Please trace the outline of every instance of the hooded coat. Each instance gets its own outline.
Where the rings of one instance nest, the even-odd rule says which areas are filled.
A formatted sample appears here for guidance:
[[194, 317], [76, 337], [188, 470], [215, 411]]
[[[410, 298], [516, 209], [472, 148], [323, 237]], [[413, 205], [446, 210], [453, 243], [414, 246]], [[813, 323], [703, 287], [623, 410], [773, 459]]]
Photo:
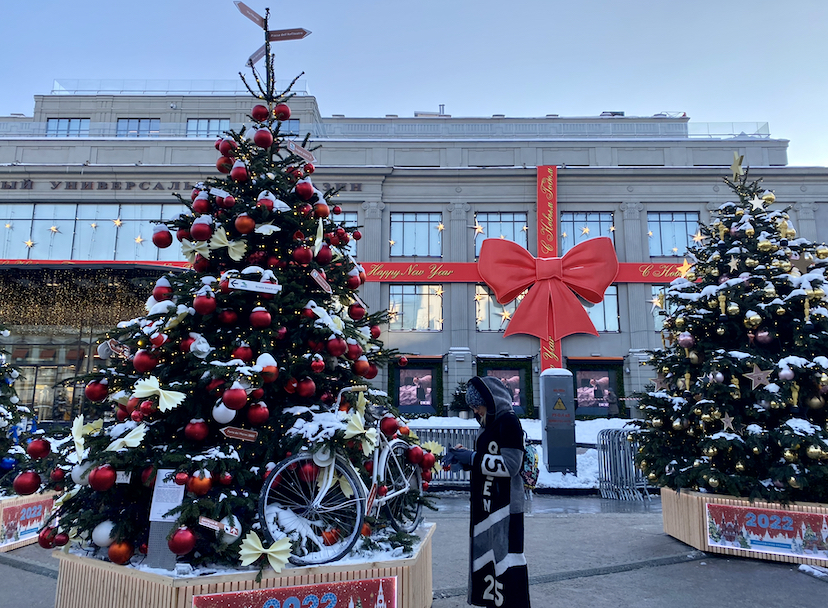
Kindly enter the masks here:
[[527, 568], [524, 552], [523, 481], [520, 475], [524, 454], [523, 431], [512, 406], [510, 392], [497, 377], [474, 377], [468, 382], [482, 395], [487, 407], [485, 423], [476, 440], [476, 449], [471, 468], [470, 574], [468, 604], [490, 607], [526, 608], [530, 606]]

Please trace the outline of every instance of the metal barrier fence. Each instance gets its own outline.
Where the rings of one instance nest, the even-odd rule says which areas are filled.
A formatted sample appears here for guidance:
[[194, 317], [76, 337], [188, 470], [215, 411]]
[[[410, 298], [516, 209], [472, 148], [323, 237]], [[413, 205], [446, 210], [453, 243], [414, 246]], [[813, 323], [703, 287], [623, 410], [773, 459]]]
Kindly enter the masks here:
[[647, 482], [641, 471], [635, 464], [635, 455], [638, 449], [638, 442], [627, 440], [632, 431], [621, 429], [605, 429], [598, 432], [599, 486], [601, 497], [622, 500], [649, 500], [650, 496], [647, 490]]
[[[446, 448], [460, 444], [470, 449], [474, 449], [475, 441], [480, 428], [468, 427], [414, 428], [412, 428], [420, 439], [421, 443], [433, 441]], [[431, 483], [437, 485], [449, 484], [467, 485], [470, 481], [470, 473], [462, 470], [459, 466], [453, 466], [450, 471], [442, 470], [433, 477]]]

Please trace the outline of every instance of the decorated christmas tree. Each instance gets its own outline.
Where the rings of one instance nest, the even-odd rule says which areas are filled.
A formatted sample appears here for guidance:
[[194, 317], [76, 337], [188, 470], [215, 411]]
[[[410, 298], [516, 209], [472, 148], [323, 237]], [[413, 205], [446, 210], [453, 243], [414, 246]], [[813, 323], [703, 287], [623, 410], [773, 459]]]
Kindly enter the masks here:
[[[362, 238], [357, 226], [343, 226], [333, 190], [319, 191], [312, 182], [312, 149], [307, 136], [299, 145], [283, 133], [292, 92], [275, 90], [272, 55], [266, 43], [266, 74], [253, 70], [255, 85], [245, 84], [256, 99], [249, 116], [253, 128], [244, 127], [216, 140], [218, 177], [201, 182], [183, 202], [190, 211], [157, 226], [152, 241], [163, 249], [178, 240], [192, 268], [159, 277], [147, 302], [147, 315], [122, 322], [104, 338], [97, 351], [108, 363], [86, 380], [85, 397], [99, 405], [100, 416], [73, 420], [71, 449], [60, 469], [66, 487], [43, 546], [74, 540], [78, 547], [123, 564], [147, 549], [154, 486], [161, 480], [186, 486], [183, 501], [164, 515], [175, 524], [167, 538], [169, 549], [189, 564], [282, 564], [288, 553], [306, 563], [327, 561], [349, 550], [371, 527], [362, 525], [358, 473], [369, 487], [376, 445], [385, 446], [403, 461], [394, 478], [382, 477], [376, 494], [396, 497], [385, 504], [397, 529], [395, 542], [405, 545], [418, 520], [422, 481], [436, 463], [416, 443], [388, 410], [385, 393], [362, 387], [394, 353], [383, 349], [379, 336], [386, 312], [369, 314], [356, 292], [366, 277], [348, 250], [349, 241]], [[30, 470], [22, 472], [36, 490], [46, 473]], [[391, 459], [378, 461], [386, 470]]]
[[828, 389], [828, 311], [825, 294], [828, 247], [798, 237], [786, 209], [776, 203], [774, 194], [761, 188], [760, 180], [750, 181], [737, 158], [732, 179], [725, 179], [735, 198], [716, 209], [710, 226], [701, 226], [689, 253], [696, 261], [685, 277], [674, 280], [667, 289], [664, 307], [665, 348], [652, 354], [657, 376], [654, 389], [642, 396], [641, 406], [645, 415], [638, 463], [652, 483], [676, 489], [683, 488], [778, 501], [828, 501], [828, 431], [825, 406]]
[[[8, 491], [11, 481], [8, 474], [15, 466], [25, 453], [25, 448], [20, 445], [20, 438], [22, 431], [21, 421], [32, 419], [32, 413], [28, 407], [20, 405], [14, 384], [19, 376], [18, 370], [8, 362], [8, 352], [0, 347], [0, 493]], [[8, 329], [0, 324], [0, 333], [5, 336], [11, 335]]]

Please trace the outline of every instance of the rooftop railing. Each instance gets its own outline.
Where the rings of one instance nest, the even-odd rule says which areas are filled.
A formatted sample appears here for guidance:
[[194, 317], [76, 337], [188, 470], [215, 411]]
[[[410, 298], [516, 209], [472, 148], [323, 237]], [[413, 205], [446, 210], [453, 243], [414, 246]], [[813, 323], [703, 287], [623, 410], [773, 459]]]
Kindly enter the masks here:
[[[239, 79], [231, 80], [151, 80], [129, 79], [62, 79], [53, 81], [51, 95], [231, 95], [248, 94], [247, 90]], [[307, 80], [300, 79], [294, 84], [292, 92], [298, 95], [309, 95]], [[291, 80], [276, 80], [276, 89], [281, 92], [290, 84]]]

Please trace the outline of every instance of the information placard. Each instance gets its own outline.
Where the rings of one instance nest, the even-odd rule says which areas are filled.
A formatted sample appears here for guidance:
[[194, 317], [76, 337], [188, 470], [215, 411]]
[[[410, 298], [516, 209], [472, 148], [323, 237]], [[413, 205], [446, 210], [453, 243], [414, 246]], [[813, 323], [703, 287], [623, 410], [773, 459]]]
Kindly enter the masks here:
[[360, 606], [364, 608], [396, 608], [396, 576], [372, 579], [323, 583], [312, 585], [284, 587], [193, 596], [193, 608], [303, 608], [307, 607], [330, 608], [344, 608]]
[[184, 497], [185, 486], [176, 484], [174, 480], [165, 481], [165, 478], [170, 474], [175, 472], [171, 469], [159, 469], [156, 476], [151, 504], [150, 508], [149, 521], [156, 522], [171, 522], [177, 519], [176, 515], [167, 516], [166, 513], [172, 509], [180, 505]]
[[748, 552], [807, 557], [828, 561], [828, 515], [804, 512], [778, 510], [707, 503], [707, 517], [708, 545], [743, 550]]

